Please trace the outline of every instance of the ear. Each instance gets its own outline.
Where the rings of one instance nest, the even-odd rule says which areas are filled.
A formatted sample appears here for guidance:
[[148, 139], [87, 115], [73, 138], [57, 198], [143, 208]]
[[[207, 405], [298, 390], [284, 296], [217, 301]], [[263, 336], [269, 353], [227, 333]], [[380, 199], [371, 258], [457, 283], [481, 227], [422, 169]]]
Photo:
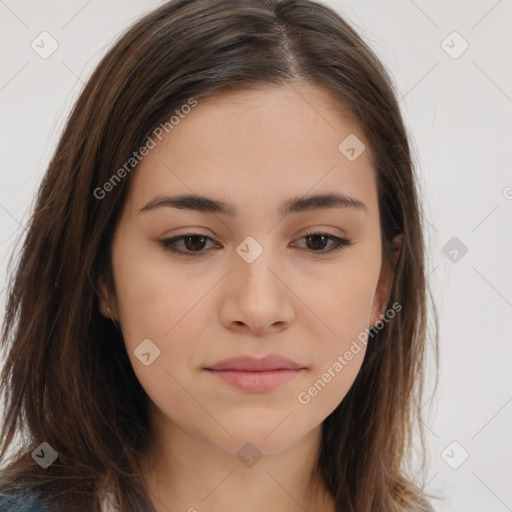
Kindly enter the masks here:
[[114, 293], [109, 294], [109, 290], [104, 278], [100, 277], [97, 282], [98, 292], [98, 296], [99, 308], [102, 315], [106, 318], [110, 320], [118, 320], [118, 307], [116, 298]]
[[393, 240], [391, 244], [391, 249], [390, 262], [383, 261], [372, 309], [370, 324], [371, 327], [375, 327], [375, 324], [384, 316], [386, 307], [388, 303], [394, 279], [396, 265], [400, 254], [403, 234], [398, 234]]

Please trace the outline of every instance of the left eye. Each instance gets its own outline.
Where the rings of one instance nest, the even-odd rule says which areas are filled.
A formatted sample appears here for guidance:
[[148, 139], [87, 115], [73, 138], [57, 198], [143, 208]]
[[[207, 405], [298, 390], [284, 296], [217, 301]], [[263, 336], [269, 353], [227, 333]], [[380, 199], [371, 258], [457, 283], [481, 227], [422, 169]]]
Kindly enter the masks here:
[[313, 242], [313, 246], [324, 245], [329, 241], [333, 241], [332, 242], [331, 248], [327, 249], [314, 250], [310, 251], [314, 253], [324, 254], [339, 250], [347, 246], [352, 245], [353, 242], [349, 240], [325, 233], [308, 233], [301, 238], [303, 238]]
[[[160, 243], [166, 250], [180, 255], [189, 256], [200, 256], [208, 252], [203, 250], [205, 245], [208, 240], [213, 241], [210, 237], [194, 233], [188, 233], [173, 238], [161, 240]], [[310, 242], [312, 242], [313, 248], [309, 247], [310, 252], [320, 254], [324, 254], [341, 249], [345, 246], [353, 245], [352, 241], [324, 233], [308, 233], [299, 239], [306, 239]], [[177, 247], [178, 242], [183, 242], [185, 250]], [[330, 240], [332, 244], [328, 250], [324, 247]]]

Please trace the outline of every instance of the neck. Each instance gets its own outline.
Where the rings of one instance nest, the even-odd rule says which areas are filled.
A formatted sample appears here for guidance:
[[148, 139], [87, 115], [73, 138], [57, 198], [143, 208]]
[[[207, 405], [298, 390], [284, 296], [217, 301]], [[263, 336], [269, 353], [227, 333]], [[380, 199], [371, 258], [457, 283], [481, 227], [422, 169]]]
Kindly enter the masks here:
[[321, 441], [321, 430], [320, 426], [311, 431], [297, 443], [279, 453], [264, 455], [258, 461], [248, 458], [245, 462], [235, 453], [231, 453], [203, 438], [166, 423], [164, 429], [155, 427], [153, 442], [143, 463], [143, 475], [151, 502], [157, 512], [166, 512], [173, 510], [212, 512], [217, 509], [226, 512], [239, 512], [242, 504], [244, 512], [259, 512], [266, 509], [275, 512], [334, 511], [334, 501], [327, 489], [323, 477], [315, 470]]

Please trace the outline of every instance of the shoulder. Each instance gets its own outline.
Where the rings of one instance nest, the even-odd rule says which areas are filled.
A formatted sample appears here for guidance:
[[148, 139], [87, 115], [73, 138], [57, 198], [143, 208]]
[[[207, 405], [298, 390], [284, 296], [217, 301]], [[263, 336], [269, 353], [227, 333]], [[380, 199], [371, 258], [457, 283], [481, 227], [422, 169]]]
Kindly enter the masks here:
[[59, 512], [54, 509], [50, 508], [41, 501], [36, 494], [25, 491], [12, 492], [6, 493], [0, 484], [0, 512]]
[[53, 512], [46, 508], [42, 508], [41, 504], [35, 496], [21, 493], [15, 494], [2, 494], [0, 491], [0, 512], [43, 512]]
[[[18, 488], [15, 490], [3, 486], [3, 481], [0, 476], [0, 512], [63, 512], [72, 510], [75, 512], [79, 509], [74, 506], [68, 509], [68, 505], [59, 506], [53, 505], [43, 498], [39, 491]], [[116, 510], [111, 502], [111, 498], [108, 493], [100, 508], [104, 512], [115, 512]], [[84, 510], [82, 507], [78, 510]]]

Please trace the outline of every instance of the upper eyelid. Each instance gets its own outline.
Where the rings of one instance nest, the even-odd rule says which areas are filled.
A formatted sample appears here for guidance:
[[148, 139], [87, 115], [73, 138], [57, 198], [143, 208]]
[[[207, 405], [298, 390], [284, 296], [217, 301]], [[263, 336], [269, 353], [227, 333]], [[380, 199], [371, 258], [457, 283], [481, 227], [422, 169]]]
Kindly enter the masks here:
[[[162, 242], [167, 242], [176, 241], [193, 236], [198, 236], [206, 238], [216, 243], [215, 239], [209, 235], [203, 233], [191, 231], [178, 235], [161, 239]], [[321, 230], [311, 230], [303, 234], [295, 239], [300, 239], [308, 236], [317, 235], [324, 235], [336, 239], [345, 240], [349, 241], [348, 237], [341, 235], [336, 235], [327, 232], [320, 229]]]
[[[180, 249], [171, 249], [164, 246], [168, 245], [171, 246], [172, 244], [193, 236], [199, 236], [209, 240], [215, 244], [220, 245], [213, 238], [207, 235], [192, 231], [160, 240], [160, 242], [164, 247], [172, 252], [195, 256], [199, 256], [208, 253], [209, 250], [192, 251]], [[310, 230], [295, 239], [299, 240], [308, 236], [319, 235], [323, 235], [328, 237], [334, 245], [331, 249], [318, 251], [310, 251], [312, 254], [321, 255], [330, 253], [347, 246], [353, 245], [353, 240], [345, 237], [331, 234], [321, 230]]]

